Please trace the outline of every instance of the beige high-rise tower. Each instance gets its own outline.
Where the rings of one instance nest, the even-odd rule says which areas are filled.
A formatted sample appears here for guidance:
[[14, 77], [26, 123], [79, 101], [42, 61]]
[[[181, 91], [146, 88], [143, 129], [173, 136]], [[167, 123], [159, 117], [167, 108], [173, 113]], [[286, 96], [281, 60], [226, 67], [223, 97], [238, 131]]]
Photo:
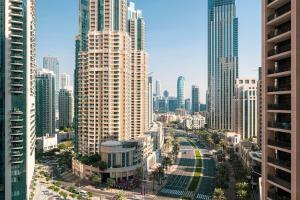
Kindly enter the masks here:
[[141, 135], [145, 132], [148, 127], [147, 122], [148, 114], [148, 95], [147, 72], [147, 54], [145, 50], [145, 23], [141, 11], [135, 9], [135, 4], [131, 2], [128, 7], [128, 25], [131, 41], [131, 93], [132, 91], [131, 98], [131, 138], [135, 138]]
[[141, 11], [136, 10], [133, 3], [127, 4], [127, 0], [80, 0], [80, 32], [76, 40], [76, 60], [74, 92], [75, 98], [75, 115], [74, 120], [76, 136], [75, 139], [75, 148], [79, 153], [86, 154], [94, 154], [100, 152], [100, 146], [102, 142], [109, 140], [121, 141], [131, 139], [141, 135], [146, 131], [147, 117], [148, 88], [147, 81], [147, 55], [144, 45], [144, 22]]
[[300, 100], [300, 0], [263, 0], [263, 17], [262, 21], [263, 27], [262, 43], [263, 47], [262, 65], [263, 93], [263, 126], [262, 149], [263, 154], [262, 165], [262, 173], [263, 199], [289, 199], [296, 200], [300, 199]]
[[76, 49], [77, 53], [75, 75], [77, 81], [75, 84], [76, 95], [75, 120], [76, 139], [78, 151], [83, 154], [94, 154], [100, 152], [100, 145], [103, 141], [110, 140], [125, 140], [130, 138], [131, 124], [131, 87], [130, 48], [130, 37], [127, 31], [127, 4], [126, 0], [81, 0], [80, 9], [80, 34], [78, 37]]

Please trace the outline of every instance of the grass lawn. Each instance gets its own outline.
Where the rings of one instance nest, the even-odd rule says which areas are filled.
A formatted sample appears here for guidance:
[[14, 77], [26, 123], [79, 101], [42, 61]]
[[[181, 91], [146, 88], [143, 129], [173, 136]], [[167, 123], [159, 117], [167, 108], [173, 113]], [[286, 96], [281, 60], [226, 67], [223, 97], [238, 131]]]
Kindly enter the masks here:
[[202, 165], [201, 154], [197, 147], [193, 142], [189, 141], [191, 145], [192, 145], [195, 150], [196, 166], [194, 173], [194, 175], [190, 184], [188, 188], [188, 191], [195, 191], [197, 188], [199, 182], [201, 178]]

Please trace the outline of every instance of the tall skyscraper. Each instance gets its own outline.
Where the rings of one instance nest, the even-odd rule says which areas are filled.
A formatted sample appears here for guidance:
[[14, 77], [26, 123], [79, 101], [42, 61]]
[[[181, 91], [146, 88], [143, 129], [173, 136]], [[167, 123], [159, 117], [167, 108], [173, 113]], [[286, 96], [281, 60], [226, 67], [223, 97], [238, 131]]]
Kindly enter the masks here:
[[234, 120], [234, 132], [240, 135], [242, 139], [249, 139], [257, 136], [257, 81], [254, 79], [240, 78], [235, 80], [235, 94], [233, 102]]
[[43, 68], [46, 69], [50, 70], [50, 71], [54, 72], [55, 76], [55, 106], [55, 110], [58, 111], [58, 95], [60, 87], [60, 79], [59, 66], [59, 62], [57, 57], [44, 57], [43, 60]]
[[159, 80], [156, 80], [155, 85], [155, 96], [160, 97], [161, 95], [161, 84]]
[[263, 91], [263, 133], [262, 150], [263, 154], [262, 159], [262, 177], [263, 195], [262, 199], [289, 199], [296, 200], [300, 199], [300, 122], [300, 69], [299, 65], [300, 61], [300, 4], [299, 0], [263, 0], [262, 3], [263, 12], [262, 17], [263, 30], [262, 37], [262, 69]]
[[60, 89], [59, 94], [59, 123], [58, 127], [62, 129], [63, 128], [71, 128], [73, 123], [73, 97], [72, 92], [68, 89]]
[[185, 105], [185, 78], [182, 76], [180, 76], [177, 81], [177, 94], [178, 108], [180, 108], [184, 109]]
[[[75, 95], [78, 95], [75, 99], [75, 126], [76, 144], [75, 149], [83, 154], [94, 154], [100, 152], [100, 144], [105, 141], [110, 140], [115, 140], [119, 141], [129, 139], [133, 136], [141, 134], [145, 127], [147, 120], [147, 108], [148, 89], [146, 67], [146, 53], [144, 49], [144, 23], [142, 17], [141, 12], [134, 9], [132, 3], [128, 9], [126, 0], [90, 0], [92, 1], [80, 0], [80, 32], [76, 39]], [[140, 106], [141, 110], [132, 107], [132, 101], [133, 95], [142, 99], [134, 99], [141, 104], [133, 106]], [[136, 117], [136, 126], [132, 128], [132, 116]], [[131, 135], [131, 131], [137, 131]], [[86, 140], [87, 137], [91, 139]]]
[[200, 111], [200, 99], [199, 88], [198, 86], [194, 86], [193, 84], [192, 89], [192, 113], [195, 113]]
[[39, 70], [36, 77], [36, 131], [37, 137], [41, 137], [46, 135], [48, 134], [50, 135], [55, 134], [56, 123], [55, 112], [55, 83], [56, 85], [55, 79], [56, 81], [54, 72], [51, 71], [44, 68]]
[[237, 77], [238, 79], [238, 19], [236, 16], [236, 11], [235, 0], [208, 0], [208, 101], [208, 113], [209, 111], [208, 125], [210, 128], [232, 130], [233, 128], [233, 105], [232, 101], [234, 94], [234, 82]]
[[62, 73], [61, 76], [60, 84], [61, 83], [60, 89], [70, 89], [70, 75], [66, 74], [67, 73]]
[[153, 122], [153, 110], [154, 106], [153, 101], [153, 77], [149, 76], [148, 79], [148, 128], [150, 128], [150, 127]]
[[0, 32], [1, 36], [0, 51], [1, 72], [0, 81], [0, 141], [0, 199], [7, 200], [22, 200], [29, 199], [30, 191], [30, 185], [34, 171], [35, 157], [35, 75], [36, 68], [35, 39], [35, 0], [21, 0], [17, 1], [7, 0], [2, 0], [0, 3]]
[[145, 24], [141, 10], [137, 10], [134, 3], [130, 2], [128, 8], [128, 30], [131, 40], [131, 103], [131, 138], [135, 138], [143, 134], [148, 129], [147, 125], [148, 117], [148, 105], [148, 93], [147, 60], [147, 53], [145, 49]]
[[175, 112], [178, 108], [178, 101], [176, 97], [171, 97], [167, 98], [167, 111], [170, 112]]
[[189, 98], [185, 100], [185, 109], [189, 114], [191, 111], [191, 99]]

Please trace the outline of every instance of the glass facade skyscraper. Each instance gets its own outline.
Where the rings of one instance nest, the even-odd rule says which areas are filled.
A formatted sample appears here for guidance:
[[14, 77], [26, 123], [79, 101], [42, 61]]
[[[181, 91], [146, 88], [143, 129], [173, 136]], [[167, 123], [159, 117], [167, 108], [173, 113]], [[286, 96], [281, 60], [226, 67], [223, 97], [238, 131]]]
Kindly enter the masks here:
[[0, 49], [0, 68], [1, 72], [0, 81], [0, 172], [0, 200], [20, 200], [29, 199], [29, 189], [34, 169], [35, 155], [35, 82], [34, 78], [36, 65], [35, 54], [35, 0], [21, 0], [17, 1], [9, 0], [0, 0], [0, 32], [1, 36]]
[[55, 76], [55, 110], [58, 111], [58, 97], [60, 86], [60, 78], [59, 67], [59, 63], [58, 58], [54, 57], [44, 57], [43, 60], [43, 68], [46, 69], [50, 70], [50, 71], [54, 72]]
[[182, 76], [180, 76], [177, 81], [177, 98], [178, 108], [185, 109], [185, 78]]
[[55, 88], [56, 84], [56, 80], [54, 72], [51, 71], [46, 69], [42, 69], [37, 73], [36, 80], [36, 125], [37, 125], [36, 129], [37, 137], [40, 137], [48, 135], [46, 134], [52, 135], [56, 134], [55, 133], [56, 124], [55, 113], [55, 102], [56, 92]]
[[236, 11], [235, 0], [208, 0], [208, 109], [209, 115], [208, 124], [210, 128], [217, 129], [223, 129], [232, 130], [233, 126], [233, 105], [232, 101], [234, 94], [234, 87], [235, 79], [238, 78], [238, 19], [236, 16]]
[[200, 103], [199, 88], [198, 86], [192, 86], [192, 113], [195, 113], [200, 111], [200, 107], [199, 109]]

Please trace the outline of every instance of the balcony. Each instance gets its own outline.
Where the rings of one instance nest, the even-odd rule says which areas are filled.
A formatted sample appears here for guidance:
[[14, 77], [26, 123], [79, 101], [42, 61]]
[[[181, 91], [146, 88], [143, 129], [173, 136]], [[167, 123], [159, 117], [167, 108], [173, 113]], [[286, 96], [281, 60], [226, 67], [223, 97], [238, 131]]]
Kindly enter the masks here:
[[[271, 57], [282, 54], [285, 52], [287, 52], [291, 51], [291, 44], [284, 44], [286, 45], [277, 46], [275, 45], [273, 49], [269, 50], [268, 55], [268, 57]], [[276, 47], [278, 48], [275, 48]]]
[[269, 110], [291, 110], [291, 105], [289, 104], [269, 104], [268, 107]]
[[23, 145], [20, 143], [13, 143], [11, 147], [12, 150], [18, 150], [23, 149]]
[[19, 157], [23, 156], [23, 155], [22, 151], [12, 151], [11, 154], [11, 156], [18, 157], [19, 155]]
[[278, 159], [272, 158], [273, 157], [268, 157], [268, 161], [270, 164], [278, 166], [284, 169], [288, 169], [289, 173], [291, 170], [291, 161], [286, 161]]
[[284, 5], [285, 4], [287, 4], [285, 3], [291, 1], [289, 0], [268, 0], [267, 5], [268, 9], [269, 8], [275, 9], [280, 7]]
[[268, 141], [268, 145], [281, 148], [291, 150], [291, 142], [287, 142], [276, 140], [269, 139]]
[[290, 93], [291, 89], [291, 85], [286, 84], [288, 85], [274, 86], [269, 86], [268, 88], [268, 92], [272, 93], [275, 92], [285, 92], [289, 91]]
[[286, 195], [282, 195], [278, 194], [279, 193], [275, 191], [273, 192], [268, 192], [268, 198], [274, 200], [291, 200], [291, 196]]
[[278, 43], [288, 39], [290, 39], [291, 35], [291, 25], [289, 24], [282, 27], [278, 28], [276, 28], [268, 34], [268, 42]]
[[268, 21], [268, 25], [275, 25], [286, 22], [287, 21], [290, 19], [291, 3], [288, 3], [281, 7], [277, 9], [276, 9], [274, 13], [268, 16], [267, 21]]
[[261, 175], [261, 167], [259, 166], [253, 166], [252, 169], [252, 173], [254, 173], [260, 175]]
[[281, 66], [276, 68], [274, 67], [273, 69], [269, 69], [268, 72], [269, 75], [274, 74], [285, 72], [287, 72], [291, 70], [291, 66]]
[[23, 163], [23, 158], [19, 157], [12, 157], [11, 159], [11, 163], [15, 164], [19, 164]]
[[291, 123], [289, 122], [283, 122], [285, 123], [279, 122], [268, 122], [268, 127], [271, 128], [279, 129], [288, 130], [290, 131], [291, 129]]
[[282, 179], [282, 178], [275, 175], [269, 175], [268, 178], [268, 180], [274, 183], [279, 186], [281, 186], [282, 189], [287, 190], [290, 192], [291, 188], [291, 183], [289, 181]]

